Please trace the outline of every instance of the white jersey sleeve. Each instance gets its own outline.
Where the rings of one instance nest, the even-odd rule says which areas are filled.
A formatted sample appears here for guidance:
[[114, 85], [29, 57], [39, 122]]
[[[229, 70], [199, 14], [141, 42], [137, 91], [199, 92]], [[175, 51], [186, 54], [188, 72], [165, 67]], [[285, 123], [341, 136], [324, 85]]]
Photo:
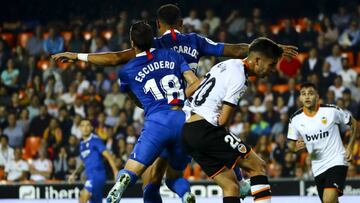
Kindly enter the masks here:
[[351, 114], [349, 112], [345, 111], [338, 107], [336, 107], [335, 109], [334, 107], [335, 115], [334, 121], [338, 124], [342, 124], [349, 125], [351, 122]]
[[292, 121], [290, 121], [288, 127], [288, 131], [287, 138], [293, 140], [298, 140], [301, 136], [301, 135], [297, 129], [296, 128]]

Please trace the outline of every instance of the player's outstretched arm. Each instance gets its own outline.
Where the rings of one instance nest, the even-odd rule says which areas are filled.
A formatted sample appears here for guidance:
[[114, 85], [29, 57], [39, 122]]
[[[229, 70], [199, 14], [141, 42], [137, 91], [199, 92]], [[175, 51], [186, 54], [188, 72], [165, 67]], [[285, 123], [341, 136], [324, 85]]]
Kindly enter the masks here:
[[352, 159], [352, 155], [353, 149], [355, 142], [358, 137], [358, 126], [357, 120], [352, 117], [351, 118], [351, 125], [350, 123], [351, 129], [351, 135], [349, 143], [346, 149], [346, 157], [347, 161], [351, 161]]
[[[230, 44], [226, 43], [225, 45], [224, 43], [224, 48], [222, 56], [236, 58], [243, 58], [247, 56], [249, 48], [249, 44], [244, 43], [234, 44]], [[287, 56], [292, 58], [298, 55], [298, 48], [295, 46], [290, 45], [286, 45], [278, 44], [283, 50], [283, 56]]]
[[108, 150], [104, 150], [102, 153], [102, 154], [109, 163], [112, 169], [114, 176], [115, 181], [117, 177], [118, 170], [116, 166], [115, 162], [113, 158], [109, 152]]
[[129, 91], [130, 92], [127, 92], [128, 97], [134, 102], [136, 106], [142, 109], [143, 109], [143, 107], [141, 103], [133, 92]]
[[128, 62], [130, 60], [135, 57], [135, 51], [132, 49], [129, 49], [121, 51], [115, 52], [93, 53], [81, 53], [65, 52], [56, 54], [51, 56], [55, 61], [66, 62], [73, 62], [79, 60], [92, 63], [96, 65], [105, 66], [114, 66]]
[[71, 183], [72, 183], [76, 180], [76, 176], [82, 172], [84, 168], [83, 162], [80, 163], [80, 164], [75, 170], [68, 178], [68, 182]]
[[188, 71], [183, 72], [183, 75], [187, 83], [188, 84], [186, 89], [185, 90], [185, 97], [187, 98], [191, 96], [198, 88], [201, 82], [202, 81], [198, 78], [197, 77], [192, 70], [188, 70]]

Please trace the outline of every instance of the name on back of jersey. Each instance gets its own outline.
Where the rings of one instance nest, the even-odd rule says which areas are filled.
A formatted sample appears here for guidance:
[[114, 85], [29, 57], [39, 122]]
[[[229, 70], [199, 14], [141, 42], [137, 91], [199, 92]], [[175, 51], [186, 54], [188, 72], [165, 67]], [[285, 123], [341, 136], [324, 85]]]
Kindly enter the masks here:
[[163, 69], [174, 69], [175, 65], [175, 63], [171, 61], [156, 61], [154, 62], [149, 64], [141, 69], [135, 77], [135, 80], [139, 82], [142, 82], [145, 77], [150, 73], [156, 70]]
[[187, 54], [196, 59], [198, 58], [199, 52], [195, 49], [191, 48], [193, 47], [188, 46], [184, 46], [178, 45], [180, 46], [173, 46], [172, 49], [173, 50], [181, 54]]

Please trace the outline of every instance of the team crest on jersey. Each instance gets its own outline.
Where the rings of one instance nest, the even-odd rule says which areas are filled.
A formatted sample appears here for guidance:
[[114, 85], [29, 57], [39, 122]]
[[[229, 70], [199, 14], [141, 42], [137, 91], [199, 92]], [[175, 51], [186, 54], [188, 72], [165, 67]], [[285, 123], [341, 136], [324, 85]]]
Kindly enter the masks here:
[[238, 151], [241, 153], [246, 154], [247, 153], [247, 149], [244, 144], [239, 144], [238, 147]]
[[327, 118], [326, 117], [322, 117], [321, 121], [322, 123], [322, 124], [326, 125], [327, 123]]

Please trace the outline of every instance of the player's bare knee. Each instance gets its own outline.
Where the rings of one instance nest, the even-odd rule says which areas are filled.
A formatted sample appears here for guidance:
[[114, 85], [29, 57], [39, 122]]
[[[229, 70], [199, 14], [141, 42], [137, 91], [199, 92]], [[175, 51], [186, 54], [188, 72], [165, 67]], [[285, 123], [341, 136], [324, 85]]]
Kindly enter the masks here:
[[323, 203], [337, 203], [338, 202], [338, 198], [330, 195], [331, 196], [328, 196], [324, 195], [323, 198]]

